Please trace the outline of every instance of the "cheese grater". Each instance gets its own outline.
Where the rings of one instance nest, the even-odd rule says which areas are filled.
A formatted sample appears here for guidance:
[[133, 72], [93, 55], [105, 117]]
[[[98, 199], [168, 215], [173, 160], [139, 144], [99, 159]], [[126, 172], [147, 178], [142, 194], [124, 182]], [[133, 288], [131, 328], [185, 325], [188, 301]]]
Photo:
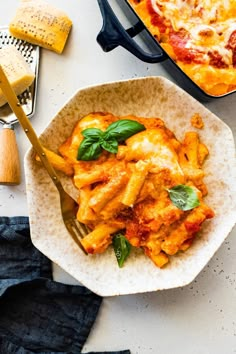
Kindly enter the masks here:
[[[20, 183], [20, 171], [19, 156], [15, 137], [13, 124], [18, 121], [8, 104], [6, 104], [0, 108], [0, 123], [4, 125], [1, 133], [0, 152], [0, 184], [14, 185]], [[12, 45], [16, 47], [29, 65], [35, 74], [35, 79], [29, 88], [20, 95], [18, 97], [20, 103], [24, 111], [28, 118], [32, 117], [35, 111], [36, 97], [38, 80], [39, 58], [40, 51], [38, 46], [16, 38], [11, 35], [7, 27], [0, 27], [0, 48], [8, 45]], [[12, 142], [12, 147], [10, 141], [6, 137], [7, 134]], [[11, 156], [6, 156], [7, 150]]]

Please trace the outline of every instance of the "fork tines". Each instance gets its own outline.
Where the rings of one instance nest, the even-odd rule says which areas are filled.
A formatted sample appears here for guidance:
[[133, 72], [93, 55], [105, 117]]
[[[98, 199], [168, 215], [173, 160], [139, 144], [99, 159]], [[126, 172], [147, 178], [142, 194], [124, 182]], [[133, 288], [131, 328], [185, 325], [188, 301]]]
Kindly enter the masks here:
[[71, 219], [64, 221], [67, 229], [76, 243], [86, 255], [88, 254], [86, 250], [84, 248], [81, 242], [81, 238], [85, 237], [88, 233], [88, 230], [85, 225], [81, 224], [77, 219]]

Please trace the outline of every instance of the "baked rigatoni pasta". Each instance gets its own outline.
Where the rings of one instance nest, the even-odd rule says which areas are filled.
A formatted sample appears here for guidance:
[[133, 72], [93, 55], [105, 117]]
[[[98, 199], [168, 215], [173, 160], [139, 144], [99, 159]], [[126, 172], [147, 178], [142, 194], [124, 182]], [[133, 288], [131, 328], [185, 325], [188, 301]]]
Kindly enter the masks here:
[[[72, 135], [59, 147], [60, 156], [54, 153], [46, 152], [55, 168], [65, 172], [69, 171], [68, 166], [73, 170], [73, 181], [79, 192], [77, 219], [87, 225], [91, 231], [82, 241], [83, 245], [87, 252], [92, 254], [104, 252], [111, 243], [114, 236], [117, 232], [121, 232], [133, 247], [141, 248], [157, 267], [162, 267], [168, 262], [170, 257], [189, 248], [205, 220], [214, 216], [214, 212], [203, 200], [207, 192], [207, 188], [203, 181], [204, 177], [203, 164], [209, 152], [196, 131], [187, 132], [180, 142], [160, 118], [144, 118], [131, 115], [123, 117], [118, 117], [110, 113], [98, 113], [89, 114], [80, 120], [74, 128]], [[100, 151], [100, 155], [96, 159], [86, 160], [78, 160], [78, 152], [85, 139], [85, 130], [92, 128], [95, 135], [100, 131], [105, 132], [114, 122], [127, 121], [137, 122], [143, 126], [143, 130], [134, 134], [118, 144], [117, 153], [111, 153], [105, 150]], [[192, 207], [188, 209], [181, 208], [173, 202], [171, 195], [181, 186], [190, 189], [197, 197], [197, 203]]]
[[228, 0], [223, 2], [220, 0], [204, 0], [200, 1], [196, 0], [191, 1], [177, 0], [127, 0], [145, 25], [163, 48], [181, 69], [201, 88], [207, 93], [214, 96], [222, 95], [236, 89], [236, 28], [235, 24], [236, 14], [235, 0]]

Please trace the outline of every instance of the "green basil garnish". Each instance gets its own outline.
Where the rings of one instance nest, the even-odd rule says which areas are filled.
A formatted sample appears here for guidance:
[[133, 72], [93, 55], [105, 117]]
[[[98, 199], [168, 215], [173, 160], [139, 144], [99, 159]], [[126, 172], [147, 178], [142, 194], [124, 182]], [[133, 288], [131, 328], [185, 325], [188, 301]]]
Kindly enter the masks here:
[[119, 233], [117, 234], [115, 234], [112, 241], [113, 247], [117, 260], [119, 267], [122, 267], [131, 250], [131, 246], [129, 242], [123, 234]]
[[132, 120], [118, 120], [118, 121], [111, 123], [106, 130], [104, 135], [105, 139], [113, 138], [117, 140], [119, 142], [125, 141], [127, 139], [131, 136], [145, 129], [144, 125], [143, 125], [136, 121]]
[[118, 143], [115, 139], [111, 139], [109, 140], [105, 140], [101, 142], [101, 147], [105, 150], [106, 150], [111, 153], [117, 153], [118, 149]]
[[85, 161], [98, 159], [103, 149], [109, 152], [114, 154], [118, 152], [118, 143], [124, 141], [133, 135], [141, 131], [145, 130], [144, 126], [136, 121], [130, 120], [121, 120], [111, 123], [108, 127], [104, 132], [97, 128], [87, 128], [80, 133], [84, 136], [84, 138], [79, 147], [77, 156], [77, 160], [85, 160]]
[[173, 188], [167, 189], [170, 198], [174, 205], [180, 209], [184, 211], [190, 210], [198, 206], [199, 206], [200, 203], [196, 192], [192, 187], [185, 185], [179, 184], [181, 185], [174, 186]]
[[88, 128], [84, 130], [80, 133], [86, 138], [87, 138], [91, 139], [95, 141], [103, 136], [103, 132], [100, 129], [96, 128]]
[[97, 159], [100, 155], [102, 151], [102, 149], [99, 142], [94, 142], [94, 140], [87, 138], [89, 139], [85, 139], [81, 142], [80, 147], [78, 151], [77, 160], [82, 160], [87, 161], [91, 160], [91, 156], [93, 156], [93, 159]]

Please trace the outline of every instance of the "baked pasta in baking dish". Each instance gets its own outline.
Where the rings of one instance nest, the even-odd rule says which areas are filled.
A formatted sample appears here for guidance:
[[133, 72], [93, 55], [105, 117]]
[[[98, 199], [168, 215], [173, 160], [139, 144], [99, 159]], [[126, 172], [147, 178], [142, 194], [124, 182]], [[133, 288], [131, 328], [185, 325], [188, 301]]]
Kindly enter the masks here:
[[178, 141], [173, 133], [167, 128], [162, 120], [158, 118], [142, 118], [131, 115], [123, 117], [117, 117], [110, 113], [91, 113], [80, 120], [75, 127], [72, 134], [59, 148], [61, 156], [46, 150], [47, 155], [54, 167], [72, 176], [75, 185], [79, 191], [78, 210], [77, 217], [79, 221], [87, 225], [91, 231], [81, 242], [88, 253], [103, 253], [119, 233], [119, 237], [123, 237], [133, 246], [143, 249], [146, 255], [159, 267], [163, 267], [169, 260], [169, 256], [181, 251], [185, 251], [192, 243], [203, 222], [214, 216], [214, 212], [203, 200], [207, 193], [207, 188], [203, 181], [204, 173], [202, 167], [205, 159], [208, 155], [208, 149], [200, 140], [197, 131], [188, 131], [182, 141]]
[[201, 88], [208, 94], [217, 96], [225, 94], [236, 89], [236, 0], [200, 0], [127, 0], [142, 21], [163, 48], [182, 70]]

